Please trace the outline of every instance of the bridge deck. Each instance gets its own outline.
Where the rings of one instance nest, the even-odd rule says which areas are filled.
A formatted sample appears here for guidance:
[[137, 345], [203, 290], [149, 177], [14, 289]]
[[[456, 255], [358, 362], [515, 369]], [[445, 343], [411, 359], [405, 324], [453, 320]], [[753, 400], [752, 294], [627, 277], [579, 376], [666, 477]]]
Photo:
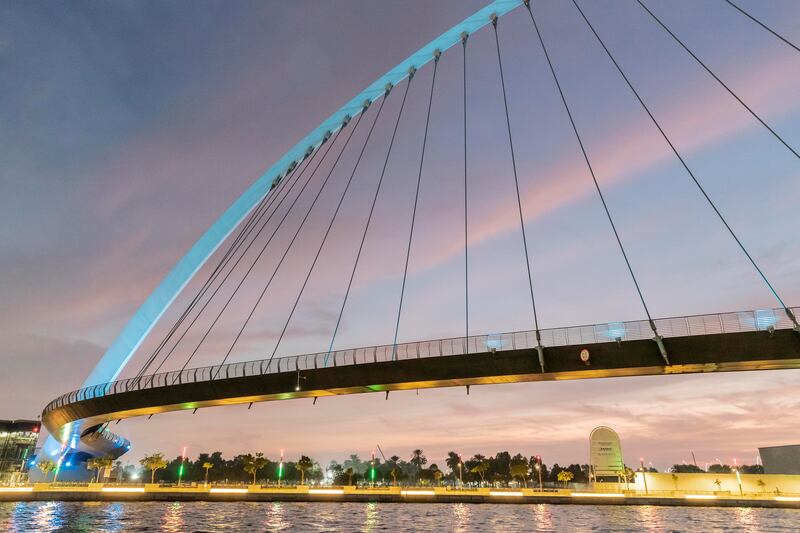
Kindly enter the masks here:
[[[280, 371], [228, 376], [218, 373], [212, 379], [170, 383], [164, 380], [152, 380], [149, 385], [140, 380], [140, 387], [117, 391], [113, 384], [92, 398], [85, 393], [72, 401], [53, 402], [43, 413], [44, 424], [56, 437], [77, 420], [86, 428], [113, 420], [178, 410], [254, 402], [397, 390], [551, 380], [708, 372], [800, 368], [800, 335], [789, 329], [778, 329], [773, 331], [750, 331], [669, 337], [664, 341], [672, 364], [666, 367], [655, 342], [647, 339], [598, 342], [546, 348], [546, 371], [542, 372], [535, 348], [524, 348], [434, 357], [417, 356], [394, 361], [358, 362], [351, 364], [314, 368], [285, 368]], [[584, 347], [590, 351], [589, 365], [582, 362], [579, 353]]]

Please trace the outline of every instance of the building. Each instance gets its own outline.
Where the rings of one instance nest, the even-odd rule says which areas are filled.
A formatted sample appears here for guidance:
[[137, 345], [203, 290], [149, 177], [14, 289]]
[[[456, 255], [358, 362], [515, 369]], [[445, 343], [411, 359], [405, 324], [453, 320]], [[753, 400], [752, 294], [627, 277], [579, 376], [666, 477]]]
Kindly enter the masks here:
[[29, 458], [34, 455], [41, 426], [40, 421], [30, 420], [0, 420], [0, 482], [19, 482], [27, 471], [29, 464]]
[[606, 481], [610, 478], [615, 479], [618, 481], [625, 475], [625, 466], [622, 453], [620, 437], [613, 429], [605, 426], [599, 426], [592, 430], [590, 434], [590, 465], [592, 477], [595, 481]]
[[800, 474], [800, 444], [796, 445], [788, 445], [780, 446], [760, 447], [759, 452], [764, 469], [764, 474]]

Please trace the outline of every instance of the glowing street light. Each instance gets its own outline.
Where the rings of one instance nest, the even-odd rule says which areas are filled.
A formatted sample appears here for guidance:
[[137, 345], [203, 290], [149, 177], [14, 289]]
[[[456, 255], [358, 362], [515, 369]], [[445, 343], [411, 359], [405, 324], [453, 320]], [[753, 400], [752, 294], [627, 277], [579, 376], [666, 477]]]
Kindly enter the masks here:
[[538, 475], [539, 485], [540, 492], [543, 491], [542, 476], [542, 462], [541, 457], [542, 456], [539, 455], [535, 456], [536, 462], [535, 467], [537, 471]]
[[370, 476], [372, 485], [374, 488], [375, 482], [375, 451], [372, 451], [371, 468]]
[[186, 457], [187, 448], [188, 447], [184, 446], [182, 452], [181, 459], [181, 463], [179, 468], [179, 472], [178, 485], [180, 486], [181, 484], [184, 471], [184, 465]]
[[459, 475], [460, 485], [462, 489], [463, 487], [463, 461], [461, 456], [460, 454], [458, 455], [459, 461], [458, 465], [459, 471]]
[[643, 482], [644, 482], [645, 494], [648, 495], [648, 489], [646, 477], [646, 472], [643, 460], [643, 457], [640, 457], [640, 464], [642, 472]]
[[281, 448], [280, 455], [280, 460], [278, 470], [278, 485], [280, 488], [283, 471], [284, 454], [284, 450], [282, 449]]
[[739, 488], [740, 492], [740, 495], [743, 496], [743, 489], [739, 470], [736, 458], [733, 459], [734, 465], [734, 470]]

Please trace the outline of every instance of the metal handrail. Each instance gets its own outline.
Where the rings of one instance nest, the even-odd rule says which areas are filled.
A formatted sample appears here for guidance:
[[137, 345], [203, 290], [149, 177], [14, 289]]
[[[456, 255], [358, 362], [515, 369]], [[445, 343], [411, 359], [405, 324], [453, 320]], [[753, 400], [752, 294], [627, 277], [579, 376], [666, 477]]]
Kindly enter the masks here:
[[[331, 366], [341, 366], [431, 357], [436, 357], [536, 348], [535, 330], [471, 336], [467, 338], [457, 337], [379, 346], [295, 355], [271, 359], [254, 360], [188, 369], [130, 378], [82, 388], [60, 396], [45, 406], [44, 413], [71, 403], [109, 395], [168, 386], [174, 383], [182, 384], [261, 375], [292, 371], [298, 372]], [[666, 338], [696, 335], [790, 329], [794, 326], [781, 308], [655, 319], [659, 334]], [[652, 333], [648, 321], [634, 321], [552, 328], [540, 330], [542, 345], [546, 347], [591, 344], [602, 342], [651, 339]], [[793, 312], [800, 316], [800, 308], [794, 307]]]

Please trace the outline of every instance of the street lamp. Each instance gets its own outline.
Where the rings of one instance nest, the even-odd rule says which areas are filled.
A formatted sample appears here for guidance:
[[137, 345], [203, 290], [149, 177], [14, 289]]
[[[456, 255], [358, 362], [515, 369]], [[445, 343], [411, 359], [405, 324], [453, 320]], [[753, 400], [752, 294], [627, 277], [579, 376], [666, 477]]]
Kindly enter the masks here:
[[178, 486], [182, 485], [181, 484], [184, 471], [184, 466], [186, 455], [187, 448], [188, 447], [184, 446], [182, 451], [181, 462], [179, 469], [179, 470]]
[[463, 490], [463, 463], [461, 455], [460, 454], [458, 455], [459, 461], [458, 465], [459, 471], [459, 476], [460, 486]]
[[280, 454], [280, 461], [278, 471], [278, 487], [280, 487], [283, 470], [284, 455], [284, 451], [285, 450], [281, 449]]
[[536, 468], [538, 475], [540, 492], [544, 491], [543, 490], [542, 479], [542, 467], [541, 456], [538, 455], [535, 457], [536, 461], [535, 468]]
[[371, 468], [371, 470], [370, 474], [372, 487], [374, 488], [375, 482], [375, 451], [372, 451]]
[[648, 495], [648, 490], [646, 476], [646, 471], [644, 466], [643, 459], [644, 458], [640, 457], [640, 464], [642, 472], [643, 481], [644, 481], [645, 494]]
[[739, 469], [736, 459], [735, 457], [733, 461], [734, 463], [734, 470], [739, 488], [740, 492], [740, 495], [743, 496], [743, 490]]

